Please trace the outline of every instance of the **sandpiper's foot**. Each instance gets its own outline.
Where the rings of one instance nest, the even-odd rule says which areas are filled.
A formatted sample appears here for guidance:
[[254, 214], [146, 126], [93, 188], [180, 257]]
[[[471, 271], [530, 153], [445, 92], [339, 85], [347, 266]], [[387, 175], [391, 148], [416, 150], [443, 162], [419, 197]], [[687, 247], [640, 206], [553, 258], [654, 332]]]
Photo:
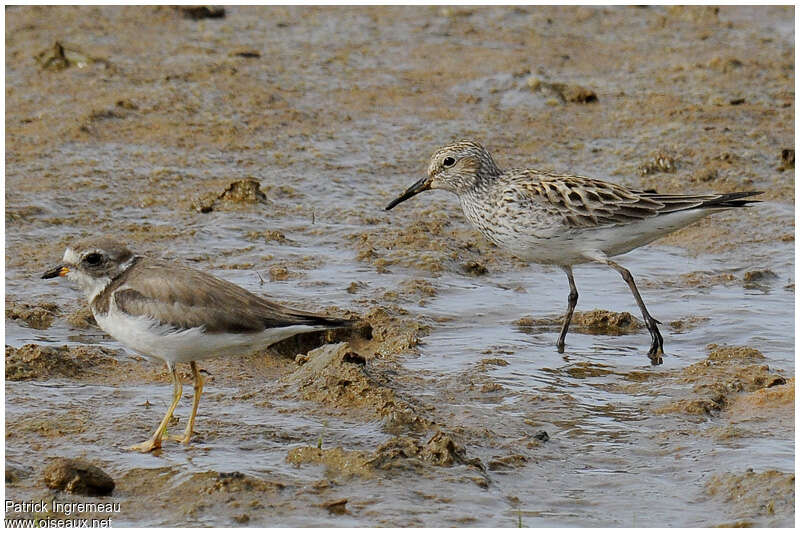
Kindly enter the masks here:
[[664, 353], [663, 346], [663, 338], [659, 331], [657, 325], [661, 323], [650, 316], [647, 325], [650, 332], [652, 340], [650, 349], [648, 355], [653, 366], [659, 365], [663, 363], [663, 357]]
[[655, 353], [652, 349], [648, 354], [652, 365], [655, 366], [662, 364], [663, 360], [662, 356], [664, 352], [663, 350], [659, 350]]
[[137, 451], [143, 453], [148, 453], [161, 448], [161, 440], [157, 441], [152, 438], [139, 444], [133, 445], [127, 448], [128, 450], [133, 451]]

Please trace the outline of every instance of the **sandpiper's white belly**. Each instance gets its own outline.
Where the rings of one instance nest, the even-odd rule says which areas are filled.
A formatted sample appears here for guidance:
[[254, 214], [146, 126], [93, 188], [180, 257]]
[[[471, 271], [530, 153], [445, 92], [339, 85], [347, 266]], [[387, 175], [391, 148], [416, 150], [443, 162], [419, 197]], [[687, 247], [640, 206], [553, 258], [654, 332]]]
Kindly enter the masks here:
[[593, 258], [587, 257], [586, 253], [600, 251], [610, 257], [626, 253], [705, 217], [720, 209], [694, 209], [661, 215], [625, 224], [611, 225], [593, 228], [572, 228], [546, 234], [528, 231], [523, 223], [511, 228], [507, 226], [500, 228], [481, 231], [491, 240], [520, 258], [536, 263], [570, 265], [591, 262]]
[[161, 324], [147, 317], [135, 317], [122, 312], [115, 305], [112, 298], [108, 314], [95, 314], [96, 321], [103, 330], [128, 348], [145, 356], [175, 363], [194, 361], [220, 356], [240, 355], [263, 348], [297, 334], [327, 328], [319, 326], [300, 325], [277, 328], [270, 328], [258, 333], [206, 333], [202, 327], [180, 330]]

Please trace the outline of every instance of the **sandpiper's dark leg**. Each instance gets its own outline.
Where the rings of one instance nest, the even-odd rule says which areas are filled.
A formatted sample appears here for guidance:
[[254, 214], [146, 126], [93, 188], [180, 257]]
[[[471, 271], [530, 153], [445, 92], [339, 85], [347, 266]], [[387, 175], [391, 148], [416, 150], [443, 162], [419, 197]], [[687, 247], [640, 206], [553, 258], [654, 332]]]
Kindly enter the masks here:
[[574, 280], [571, 266], [562, 266], [562, 268], [567, 275], [570, 287], [570, 292], [568, 298], [568, 307], [562, 326], [559, 338], [557, 342], [557, 347], [558, 353], [563, 353], [565, 348], [565, 339], [578, 299], [578, 292]]
[[606, 260], [606, 264], [613, 268], [620, 273], [628, 285], [642, 313], [646, 325], [651, 335], [651, 346], [648, 354], [653, 365], [658, 365], [663, 363], [662, 354], [663, 356], [663, 339], [656, 324], [661, 323], [654, 319], [649, 313], [641, 297], [630, 272], [625, 268], [611, 260]]
[[183, 435], [177, 435], [170, 438], [179, 442], [185, 445], [189, 443], [192, 435], [196, 415], [205, 380], [198, 370], [196, 363], [193, 360], [190, 364], [192, 370], [194, 381], [194, 395], [192, 409], [190, 417], [188, 421]]
[[182, 385], [176, 371], [174, 363], [167, 362], [167, 368], [170, 374], [173, 385], [173, 397], [172, 402], [165, 416], [160, 424], [151, 438], [146, 441], [128, 448], [131, 450], [146, 453], [154, 450], [160, 448], [164, 432], [182, 395]]

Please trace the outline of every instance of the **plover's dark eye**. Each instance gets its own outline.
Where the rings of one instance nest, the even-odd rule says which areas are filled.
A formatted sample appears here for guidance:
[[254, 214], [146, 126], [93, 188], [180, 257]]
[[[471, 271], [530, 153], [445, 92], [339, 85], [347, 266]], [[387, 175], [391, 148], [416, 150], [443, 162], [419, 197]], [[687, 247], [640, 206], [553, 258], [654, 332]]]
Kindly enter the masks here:
[[89, 265], [94, 266], [99, 265], [102, 261], [102, 255], [98, 253], [89, 253], [84, 259], [85, 262]]
[[455, 164], [456, 160], [452, 157], [446, 157], [443, 161], [443, 165], [445, 168], [450, 167], [451, 167]]

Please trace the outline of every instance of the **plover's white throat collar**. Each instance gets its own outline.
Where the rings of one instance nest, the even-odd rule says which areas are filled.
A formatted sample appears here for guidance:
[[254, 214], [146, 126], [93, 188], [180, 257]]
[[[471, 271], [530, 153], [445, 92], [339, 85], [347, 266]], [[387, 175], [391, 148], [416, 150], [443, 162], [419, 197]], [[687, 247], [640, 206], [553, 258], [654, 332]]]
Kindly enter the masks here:
[[160, 447], [163, 432], [181, 396], [182, 388], [176, 373], [176, 363], [189, 362], [193, 373], [195, 393], [192, 412], [181, 441], [189, 443], [204, 381], [195, 362], [206, 358], [242, 354], [267, 346], [299, 333], [349, 326], [350, 321], [294, 310], [266, 300], [236, 285], [195, 269], [135, 255], [123, 245], [108, 238], [83, 240], [67, 248], [62, 264], [47, 271], [42, 278], [64, 276], [78, 284], [85, 294], [97, 323], [103, 330], [129, 348], [145, 356], [165, 361], [174, 386], [173, 401], [166, 415], [151, 439], [131, 448], [146, 452]]
[[570, 286], [568, 306], [557, 345], [559, 352], [564, 352], [565, 339], [578, 296], [572, 273], [572, 265], [589, 262], [603, 263], [618, 271], [628, 285], [641, 311], [652, 338], [649, 354], [652, 364], [662, 363], [663, 340], [657, 326], [658, 322], [649, 314], [629, 271], [609, 258], [635, 249], [718, 211], [745, 206], [754, 201], [744, 199], [761, 193], [752, 191], [723, 194], [676, 195], [634, 190], [598, 179], [527, 169], [500, 170], [487, 150], [477, 142], [464, 140], [439, 148], [431, 158], [427, 175], [386, 206], [387, 210], [425, 190], [442, 189], [455, 193], [468, 220], [489, 240], [528, 261], [558, 265], [566, 272]]

